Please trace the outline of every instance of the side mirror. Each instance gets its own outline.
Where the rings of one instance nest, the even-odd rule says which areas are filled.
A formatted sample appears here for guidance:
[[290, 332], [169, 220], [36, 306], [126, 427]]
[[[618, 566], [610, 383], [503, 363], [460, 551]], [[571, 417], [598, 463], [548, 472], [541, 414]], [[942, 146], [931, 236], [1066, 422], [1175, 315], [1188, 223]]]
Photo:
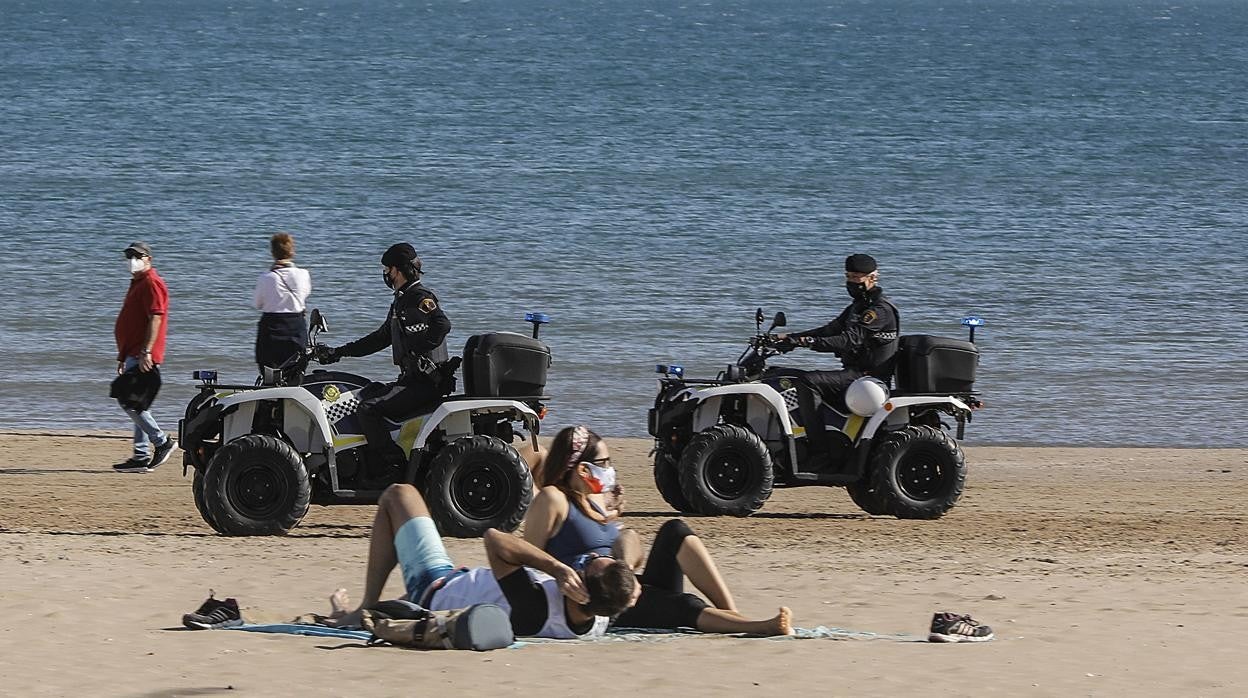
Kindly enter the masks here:
[[310, 323], [310, 329], [316, 330], [322, 332], [328, 332], [328, 326], [325, 319], [318, 309], [314, 308], [311, 312], [309, 321]]
[[756, 325], [760, 326], [765, 319], [763, 310], [760, 306], [756, 311], [755, 317]]
[[784, 312], [777, 312], [774, 317], [772, 324], [772, 329], [779, 327], [785, 327], [787, 323], [787, 319]]

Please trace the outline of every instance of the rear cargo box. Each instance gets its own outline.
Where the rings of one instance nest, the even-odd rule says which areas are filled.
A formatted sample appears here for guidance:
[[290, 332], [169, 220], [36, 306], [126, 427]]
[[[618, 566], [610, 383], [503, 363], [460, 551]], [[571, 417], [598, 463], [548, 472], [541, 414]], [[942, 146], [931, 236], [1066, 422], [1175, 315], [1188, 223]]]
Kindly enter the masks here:
[[900, 338], [895, 374], [897, 391], [903, 393], [938, 393], [963, 394], [972, 392], [980, 352], [973, 343], [957, 339], [926, 335], [908, 335]]
[[544, 393], [548, 369], [551, 363], [551, 354], [547, 345], [536, 339], [515, 333], [501, 332], [471, 336], [466, 344], [463, 357], [463, 372], [466, 395], [477, 397], [520, 397], [539, 396]]

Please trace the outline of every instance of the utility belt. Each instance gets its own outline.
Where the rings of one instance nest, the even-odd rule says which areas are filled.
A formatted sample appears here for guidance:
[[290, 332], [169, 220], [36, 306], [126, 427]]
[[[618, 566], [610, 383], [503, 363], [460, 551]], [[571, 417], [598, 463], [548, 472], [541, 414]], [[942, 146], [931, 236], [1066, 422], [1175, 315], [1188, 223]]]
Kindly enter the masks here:
[[398, 381], [405, 384], [422, 383], [428, 384], [437, 392], [442, 395], [450, 394], [455, 388], [455, 381], [454, 374], [460, 364], [460, 357], [454, 357], [442, 363], [435, 362], [426, 355], [409, 355], [404, 357], [400, 365], [400, 373]]

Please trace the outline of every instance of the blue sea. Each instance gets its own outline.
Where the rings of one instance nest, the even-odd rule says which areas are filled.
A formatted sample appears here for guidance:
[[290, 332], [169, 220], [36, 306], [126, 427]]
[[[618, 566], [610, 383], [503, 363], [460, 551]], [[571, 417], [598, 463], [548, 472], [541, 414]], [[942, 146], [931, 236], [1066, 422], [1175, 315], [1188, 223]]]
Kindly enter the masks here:
[[[658, 363], [681, 363], [691, 375], [711, 376], [736, 357], [753, 329], [754, 310], [785, 311], [795, 330], [821, 325], [845, 306], [842, 258], [857, 251], [875, 255], [906, 332], [963, 336], [962, 315], [982, 315], [980, 388], [987, 406], [968, 429], [967, 443], [1244, 446], [1248, 359], [1248, 6], [1240, 0], [550, 0], [2, 0], [0, 21], [0, 429], [126, 429], [128, 421], [106, 394], [114, 367], [112, 325], [129, 281], [121, 251], [131, 240], [148, 240], [173, 297], [165, 383], [154, 414], [170, 429], [193, 391], [190, 371], [209, 367], [238, 382], [254, 378], [252, 286], [267, 264], [267, 236], [292, 231], [336, 345], [380, 325], [389, 300], [377, 262], [389, 243], [411, 241], [453, 322], [452, 347], [487, 330], [527, 331], [522, 314], [535, 309], [553, 317], [543, 334], [554, 352], [546, 430], [585, 421], [609, 436], [643, 436]], [[344, 362], [343, 367], [387, 380], [395, 371], [384, 354]], [[835, 367], [834, 357], [792, 354], [788, 365]]]

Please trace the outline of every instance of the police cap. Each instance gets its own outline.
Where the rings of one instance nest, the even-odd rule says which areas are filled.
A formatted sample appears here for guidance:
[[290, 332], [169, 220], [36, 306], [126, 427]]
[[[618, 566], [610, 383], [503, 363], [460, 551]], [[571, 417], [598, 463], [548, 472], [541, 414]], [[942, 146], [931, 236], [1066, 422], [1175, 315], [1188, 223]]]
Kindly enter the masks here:
[[381, 259], [381, 263], [385, 266], [390, 267], [402, 267], [414, 263], [418, 258], [417, 252], [411, 244], [407, 243], [399, 243], [393, 245], [386, 250]]
[[847, 272], [864, 274], [876, 271], [878, 267], [875, 259], [869, 255], [863, 254], [854, 254], [847, 257], [845, 261], [845, 269]]

